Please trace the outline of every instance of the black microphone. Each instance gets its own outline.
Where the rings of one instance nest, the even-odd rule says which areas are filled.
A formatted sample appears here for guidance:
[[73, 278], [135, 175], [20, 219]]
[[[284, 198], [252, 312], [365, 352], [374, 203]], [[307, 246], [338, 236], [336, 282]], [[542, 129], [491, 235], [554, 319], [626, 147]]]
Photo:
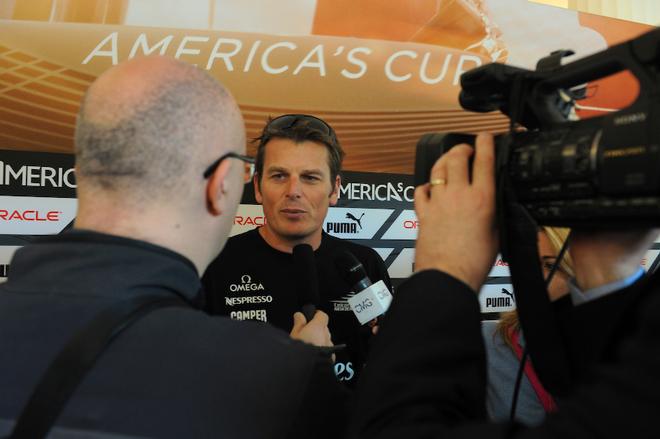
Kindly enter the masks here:
[[349, 251], [345, 250], [337, 255], [335, 259], [335, 265], [338, 271], [343, 277], [346, 282], [352, 287], [354, 292], [359, 293], [372, 285], [372, 283], [368, 276], [364, 267], [360, 261]]
[[308, 322], [312, 320], [320, 300], [317, 271], [313, 248], [307, 244], [298, 244], [293, 249], [292, 255], [293, 259], [293, 263], [296, 270], [296, 283], [298, 295], [301, 306], [301, 310]]

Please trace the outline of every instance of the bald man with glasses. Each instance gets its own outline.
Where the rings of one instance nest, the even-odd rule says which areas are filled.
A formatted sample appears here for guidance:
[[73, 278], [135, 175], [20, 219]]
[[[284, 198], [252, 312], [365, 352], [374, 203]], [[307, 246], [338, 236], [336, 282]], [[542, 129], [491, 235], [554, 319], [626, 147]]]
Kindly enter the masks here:
[[[239, 109], [228, 91], [199, 68], [161, 56], [130, 60], [107, 71], [94, 82], [83, 99], [78, 117], [75, 139], [79, 207], [74, 229], [19, 249], [13, 258], [8, 280], [0, 288], [0, 437], [14, 430], [13, 438], [40, 438], [52, 431], [60, 437], [257, 438], [341, 437], [345, 391], [336, 380], [329, 352], [295, 340], [268, 326], [209, 316], [202, 311], [200, 275], [221, 250], [230, 231], [246, 179], [251, 179], [252, 159], [244, 156], [245, 132]], [[301, 327], [299, 336], [319, 344], [330, 344], [325, 320], [318, 318]]]

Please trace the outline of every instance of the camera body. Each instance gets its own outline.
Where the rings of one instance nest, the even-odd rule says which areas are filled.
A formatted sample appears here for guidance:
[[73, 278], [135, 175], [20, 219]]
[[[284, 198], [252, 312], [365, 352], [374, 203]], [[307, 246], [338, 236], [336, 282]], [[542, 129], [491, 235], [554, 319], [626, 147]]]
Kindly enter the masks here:
[[660, 119], [655, 125], [649, 119], [653, 113], [660, 118], [656, 109], [650, 108], [644, 111], [622, 112], [622, 114], [563, 124], [548, 129], [501, 136], [497, 141], [497, 171], [506, 173], [515, 194], [516, 201], [524, 206], [538, 224], [560, 226], [611, 226], [624, 221], [646, 224], [660, 224]]
[[[480, 112], [499, 110], [508, 115], [511, 120], [510, 132], [496, 137], [496, 165], [498, 204], [517, 203], [523, 206], [538, 224], [571, 227], [579, 226], [660, 225], [660, 28], [630, 41], [566, 65], [561, 65], [561, 58], [572, 52], [560, 51], [542, 59], [534, 71], [494, 63], [466, 72], [461, 78], [460, 103], [465, 109]], [[575, 99], [579, 99], [585, 83], [626, 70], [631, 72], [639, 83], [639, 93], [635, 102], [623, 110], [583, 120], [570, 120]], [[473, 138], [453, 133], [447, 135], [427, 134], [417, 143], [416, 182], [428, 181], [428, 175], [435, 159], [456, 143], [473, 142]]]

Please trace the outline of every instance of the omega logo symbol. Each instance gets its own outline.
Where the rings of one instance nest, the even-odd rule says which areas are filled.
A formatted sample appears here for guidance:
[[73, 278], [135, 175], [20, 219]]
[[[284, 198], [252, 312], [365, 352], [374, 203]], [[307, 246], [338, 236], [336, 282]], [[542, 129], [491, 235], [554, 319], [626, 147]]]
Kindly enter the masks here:
[[241, 291], [245, 292], [250, 291], [261, 291], [266, 290], [261, 283], [253, 283], [250, 275], [246, 274], [241, 276], [241, 284], [230, 284], [230, 291], [235, 292]]

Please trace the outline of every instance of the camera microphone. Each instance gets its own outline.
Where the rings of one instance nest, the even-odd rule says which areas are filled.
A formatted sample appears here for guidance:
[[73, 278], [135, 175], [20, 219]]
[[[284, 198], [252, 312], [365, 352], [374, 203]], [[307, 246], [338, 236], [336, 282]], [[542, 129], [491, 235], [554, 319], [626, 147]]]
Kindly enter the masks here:
[[372, 283], [368, 276], [364, 267], [358, 259], [349, 251], [344, 251], [335, 258], [335, 265], [339, 272], [355, 292], [361, 291], [372, 285]]
[[371, 282], [362, 263], [349, 251], [344, 251], [335, 258], [335, 264], [339, 272], [350, 286], [356, 294], [347, 300], [351, 309], [361, 324], [364, 324], [370, 321], [386, 312], [393, 297], [382, 280], [375, 283]]

